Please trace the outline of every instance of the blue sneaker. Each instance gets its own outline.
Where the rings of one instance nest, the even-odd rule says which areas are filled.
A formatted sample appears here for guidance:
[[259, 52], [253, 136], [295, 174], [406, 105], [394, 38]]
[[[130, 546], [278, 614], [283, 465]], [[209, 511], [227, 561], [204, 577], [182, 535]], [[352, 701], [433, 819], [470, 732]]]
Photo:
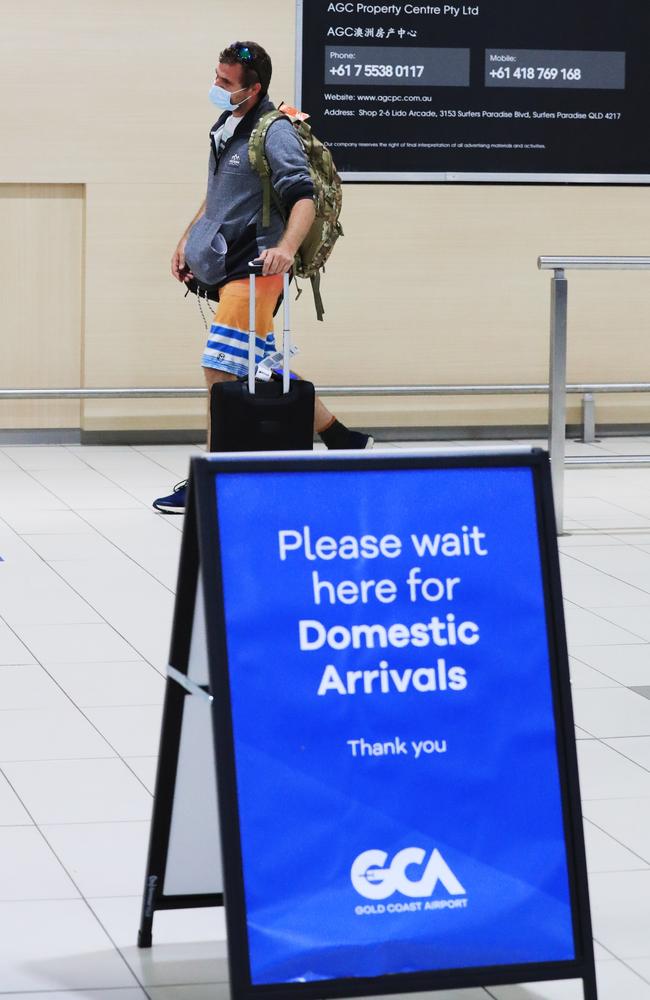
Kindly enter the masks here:
[[175, 485], [173, 491], [170, 495], [156, 499], [152, 505], [155, 509], [165, 514], [185, 514], [187, 490], [187, 479]]

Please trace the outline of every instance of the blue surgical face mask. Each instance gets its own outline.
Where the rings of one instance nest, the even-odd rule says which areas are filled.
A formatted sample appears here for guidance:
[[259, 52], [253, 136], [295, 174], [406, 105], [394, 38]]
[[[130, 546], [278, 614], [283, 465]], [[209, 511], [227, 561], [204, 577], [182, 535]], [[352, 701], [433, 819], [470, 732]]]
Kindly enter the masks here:
[[234, 94], [238, 93], [249, 88], [240, 88], [236, 91], [231, 93], [224, 88], [214, 84], [211, 88], [208, 95], [211, 102], [218, 108], [222, 110], [235, 110], [243, 104], [247, 99], [238, 103], [232, 103], [231, 98]]

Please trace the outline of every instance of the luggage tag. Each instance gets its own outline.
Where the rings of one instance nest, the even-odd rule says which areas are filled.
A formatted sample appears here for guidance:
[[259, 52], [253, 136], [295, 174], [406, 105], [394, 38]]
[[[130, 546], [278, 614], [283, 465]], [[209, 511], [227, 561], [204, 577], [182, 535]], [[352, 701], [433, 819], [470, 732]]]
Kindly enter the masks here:
[[278, 106], [278, 111], [295, 121], [306, 121], [311, 117], [308, 114], [300, 111], [294, 107], [289, 105], [285, 102], [283, 102]]
[[[257, 365], [255, 379], [266, 383], [271, 380], [273, 372], [281, 370], [284, 362], [284, 355], [282, 351], [277, 351], [270, 355]], [[297, 354], [299, 350], [297, 346], [292, 345], [290, 351], [290, 358], [292, 358]]]

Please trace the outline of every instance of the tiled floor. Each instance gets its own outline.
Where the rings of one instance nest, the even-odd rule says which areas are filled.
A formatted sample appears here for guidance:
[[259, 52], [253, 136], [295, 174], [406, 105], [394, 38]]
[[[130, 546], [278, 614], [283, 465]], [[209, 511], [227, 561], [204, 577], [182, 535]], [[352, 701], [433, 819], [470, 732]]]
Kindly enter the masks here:
[[[142, 952], [135, 947], [170, 625], [183, 518], [157, 516], [149, 503], [185, 476], [190, 447], [31, 447], [0, 448], [0, 767], [0, 995], [6, 998], [120, 1000], [228, 1000], [223, 917], [216, 909], [161, 913], [155, 919], [153, 950]], [[650, 468], [568, 470], [566, 481], [566, 535], [561, 544], [596, 951], [601, 1000], [650, 1000]], [[575, 1000], [582, 995], [578, 982], [435, 993], [442, 1000]], [[650, 454], [650, 440], [637, 438], [568, 447], [575, 454]]]

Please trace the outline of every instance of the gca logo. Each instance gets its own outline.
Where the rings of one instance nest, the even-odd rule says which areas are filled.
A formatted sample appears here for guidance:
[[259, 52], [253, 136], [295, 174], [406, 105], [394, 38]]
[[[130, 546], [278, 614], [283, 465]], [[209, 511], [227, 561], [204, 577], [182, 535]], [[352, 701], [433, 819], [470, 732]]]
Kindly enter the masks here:
[[351, 873], [351, 881], [356, 891], [366, 898], [374, 900], [385, 900], [396, 892], [408, 897], [417, 898], [428, 897], [432, 895], [439, 881], [451, 896], [465, 895], [465, 889], [451, 870], [437, 849], [433, 851], [423, 871], [417, 879], [411, 879], [407, 873], [410, 866], [423, 866], [427, 854], [422, 848], [410, 847], [402, 850], [397, 853], [390, 864], [386, 867], [388, 856], [386, 852], [379, 850], [368, 850], [359, 855], [352, 864]]

